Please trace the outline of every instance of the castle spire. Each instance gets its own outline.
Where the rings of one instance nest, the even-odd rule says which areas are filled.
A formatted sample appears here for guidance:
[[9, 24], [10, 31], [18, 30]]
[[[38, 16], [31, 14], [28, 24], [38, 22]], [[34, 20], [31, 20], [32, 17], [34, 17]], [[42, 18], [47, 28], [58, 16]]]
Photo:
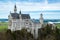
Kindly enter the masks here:
[[43, 14], [41, 12], [40, 17], [41, 18], [43, 18]]
[[19, 13], [20, 15], [21, 13], [21, 9]]
[[14, 13], [16, 13], [17, 12], [17, 8], [15, 3], [14, 9]]

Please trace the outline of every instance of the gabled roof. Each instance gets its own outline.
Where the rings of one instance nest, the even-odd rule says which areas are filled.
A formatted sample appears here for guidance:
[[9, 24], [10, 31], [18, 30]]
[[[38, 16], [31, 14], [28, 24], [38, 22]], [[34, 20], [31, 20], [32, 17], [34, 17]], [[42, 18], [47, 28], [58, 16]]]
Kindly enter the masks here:
[[17, 13], [11, 13], [12, 18], [15, 19], [19, 19], [19, 14]]
[[19, 19], [19, 15], [21, 15], [22, 19], [30, 19], [30, 18], [29, 14], [22, 14], [14, 13], [10, 13], [13, 19]]
[[30, 18], [29, 14], [21, 14], [22, 19], [30, 19]]

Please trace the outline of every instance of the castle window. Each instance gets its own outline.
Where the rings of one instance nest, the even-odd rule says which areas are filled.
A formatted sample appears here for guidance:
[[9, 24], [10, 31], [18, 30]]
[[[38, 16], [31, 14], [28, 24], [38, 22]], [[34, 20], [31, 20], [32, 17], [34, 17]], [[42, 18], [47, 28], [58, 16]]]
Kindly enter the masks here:
[[16, 22], [13, 22], [13, 24], [14, 26], [12, 27], [16, 27]]
[[29, 21], [27, 19], [24, 21]]
[[27, 19], [26, 21], [28, 21]]
[[30, 25], [32, 25], [31, 22]]
[[26, 24], [28, 24], [27, 22]]
[[10, 19], [9, 21], [9, 26], [11, 26], [12, 25], [12, 21]]

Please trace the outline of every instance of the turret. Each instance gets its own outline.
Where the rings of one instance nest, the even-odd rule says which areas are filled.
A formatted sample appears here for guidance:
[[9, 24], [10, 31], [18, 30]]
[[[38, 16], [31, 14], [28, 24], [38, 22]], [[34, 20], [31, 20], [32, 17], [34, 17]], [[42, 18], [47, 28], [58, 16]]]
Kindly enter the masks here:
[[19, 12], [20, 24], [20, 30], [22, 27], [22, 21], [21, 10]]
[[20, 9], [19, 14], [21, 14], [21, 10]]
[[43, 25], [43, 14], [41, 12], [40, 17], [40, 24], [42, 28]]
[[14, 9], [14, 13], [16, 13], [17, 12], [17, 8], [15, 4]]
[[19, 14], [20, 20], [21, 18], [21, 11], [20, 9]]

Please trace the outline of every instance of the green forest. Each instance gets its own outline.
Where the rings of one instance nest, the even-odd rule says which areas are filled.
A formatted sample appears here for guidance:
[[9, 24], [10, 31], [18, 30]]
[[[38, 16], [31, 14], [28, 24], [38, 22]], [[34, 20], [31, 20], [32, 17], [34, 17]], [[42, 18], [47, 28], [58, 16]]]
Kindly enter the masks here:
[[12, 31], [8, 29], [7, 30], [8, 25], [6, 25], [8, 23], [3, 23], [1, 24], [0, 22], [1, 26], [2, 24], [5, 24], [7, 27], [5, 28], [5, 26], [3, 25], [4, 27], [4, 28], [1, 28], [0, 26], [0, 40], [56, 40], [60, 40], [60, 29], [57, 27], [59, 26], [57, 26], [52, 29], [52, 26], [47, 24], [45, 27], [38, 29], [38, 38], [36, 39], [34, 37], [31, 33], [32, 32], [27, 32], [27, 29], [25, 29], [14, 31], [12, 33]]

